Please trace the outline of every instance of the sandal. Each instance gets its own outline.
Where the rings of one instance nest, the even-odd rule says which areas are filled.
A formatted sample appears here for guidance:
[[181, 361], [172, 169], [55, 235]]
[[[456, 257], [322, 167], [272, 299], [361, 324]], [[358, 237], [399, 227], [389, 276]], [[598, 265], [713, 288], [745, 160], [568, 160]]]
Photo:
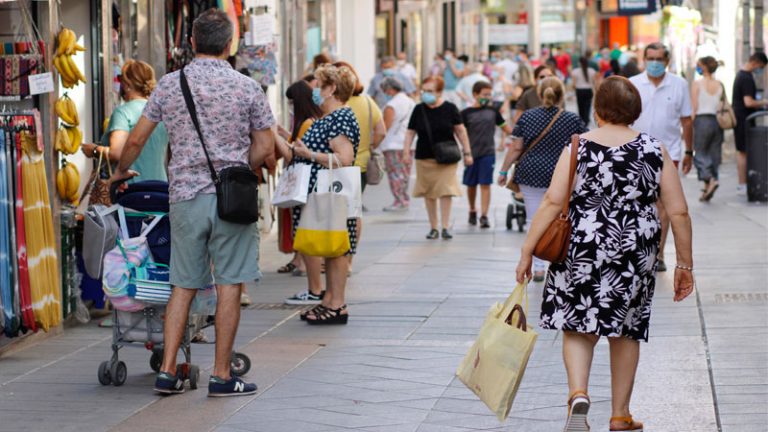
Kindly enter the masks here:
[[591, 430], [588, 422], [588, 414], [591, 404], [590, 398], [585, 391], [578, 390], [573, 392], [569, 398], [568, 405], [568, 416], [564, 432], [587, 432]]
[[292, 273], [297, 267], [296, 266], [293, 262], [289, 262], [289, 263], [279, 268], [278, 267], [277, 273], [282, 274], [288, 273]]
[[346, 313], [342, 315], [342, 311], [346, 311], [347, 305], [343, 305], [337, 309], [332, 309], [324, 307], [320, 310], [318, 315], [313, 313], [314, 319], [307, 316], [305, 320], [308, 324], [313, 325], [347, 324], [349, 315]]
[[307, 316], [311, 314], [316, 316], [322, 314], [322, 310], [326, 309], [326, 307], [321, 304], [319, 304], [314, 307], [306, 310], [299, 315], [301, 321], [305, 321], [307, 320]]
[[[610, 431], [633, 432], [643, 432], [643, 423], [634, 421], [631, 415], [624, 417], [611, 417], [610, 422]], [[614, 422], [621, 423], [618, 427], [614, 426]]]

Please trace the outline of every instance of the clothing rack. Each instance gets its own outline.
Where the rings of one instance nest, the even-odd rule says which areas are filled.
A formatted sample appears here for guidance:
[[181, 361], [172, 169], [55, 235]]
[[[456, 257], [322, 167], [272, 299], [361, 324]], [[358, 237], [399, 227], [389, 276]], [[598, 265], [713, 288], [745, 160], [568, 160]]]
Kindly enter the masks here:
[[[39, 277], [40, 271], [35, 267], [40, 255], [40, 237], [36, 233], [46, 228], [52, 231], [50, 209], [41, 209], [39, 214], [29, 208], [38, 206], [41, 194], [45, 195], [44, 202], [48, 205], [46, 173], [42, 167], [39, 128], [40, 116], [37, 110], [27, 110], [9, 111], [5, 105], [0, 110], [0, 325], [4, 337], [16, 337], [31, 331], [36, 332], [41, 326], [45, 329], [60, 322], [60, 306], [48, 304], [43, 311], [32, 305], [51, 293], [51, 287], [44, 287]], [[58, 279], [58, 259], [54, 258], [56, 265], [46, 262], [48, 281], [54, 278]], [[45, 240], [45, 250], [57, 247], [49, 240]], [[25, 197], [36, 204], [28, 206]], [[46, 217], [44, 222], [38, 216], [44, 213]], [[56, 283], [55, 292], [60, 291], [60, 285]]]

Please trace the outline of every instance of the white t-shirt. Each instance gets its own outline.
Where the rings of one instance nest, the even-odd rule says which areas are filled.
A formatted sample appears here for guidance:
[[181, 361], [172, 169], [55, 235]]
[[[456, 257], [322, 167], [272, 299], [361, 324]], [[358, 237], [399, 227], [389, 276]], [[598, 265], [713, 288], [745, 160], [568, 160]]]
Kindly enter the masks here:
[[657, 88], [650, 80], [645, 72], [629, 78], [631, 82], [638, 88], [642, 101], [642, 114], [632, 126], [632, 128], [656, 138], [664, 144], [672, 160], [677, 161], [681, 160], [683, 155], [681, 117], [690, 117], [692, 113], [691, 100], [687, 80], [667, 72]]
[[402, 65], [398, 67], [398, 71], [407, 78], [413, 81], [417, 79], [417, 72], [414, 66], [410, 63], [407, 62]]
[[406, 132], [411, 113], [415, 105], [413, 100], [402, 92], [398, 92], [386, 105], [383, 111], [385, 113], [387, 108], [390, 107], [394, 110], [395, 117], [391, 126], [387, 131], [386, 135], [379, 147], [380, 151], [399, 150], [403, 150], [403, 146]]
[[473, 86], [479, 81], [490, 82], [486, 76], [478, 72], [476, 72], [462, 78], [459, 82], [456, 87], [456, 91], [462, 93], [466, 96], [472, 98], [473, 95], [472, 90]]
[[512, 83], [513, 87], [516, 84], [516, 80], [515, 76], [519, 69], [519, 64], [512, 60], [506, 58], [497, 63], [497, 66], [501, 66], [504, 70], [505, 77], [508, 82]]
[[594, 69], [587, 67], [587, 77], [584, 77], [583, 71], [581, 67], [579, 66], [572, 71], [572, 75], [574, 83], [576, 89], [592, 89], [594, 86], [596, 72]]

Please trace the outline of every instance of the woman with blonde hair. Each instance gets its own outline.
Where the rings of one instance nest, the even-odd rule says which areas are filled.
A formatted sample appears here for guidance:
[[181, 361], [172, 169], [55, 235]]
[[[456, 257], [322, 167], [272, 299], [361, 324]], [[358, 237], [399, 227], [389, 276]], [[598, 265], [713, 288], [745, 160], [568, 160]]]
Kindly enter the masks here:
[[549, 189], [531, 223], [516, 272], [517, 281], [521, 283], [530, 276], [533, 249], [565, 204], [569, 203], [569, 218], [573, 227], [565, 260], [550, 267], [543, 295], [540, 324], [542, 328], [563, 331], [563, 354], [569, 390], [568, 409], [565, 432], [589, 431], [588, 415], [591, 407], [588, 388], [594, 348], [601, 337], [607, 337], [610, 353], [611, 388], [611, 406], [610, 431], [643, 432], [643, 424], [632, 417], [630, 405], [640, 353], [640, 341], [647, 341], [661, 237], [661, 226], [656, 201], [663, 202], [671, 221], [678, 260], [674, 276], [674, 302], [682, 301], [694, 291], [691, 220], [677, 170], [661, 142], [650, 136], [630, 128], [643, 111], [640, 93], [627, 78], [612, 75], [600, 84], [595, 95], [594, 108], [597, 128], [581, 136], [576, 154], [574, 181], [569, 185], [571, 150], [561, 148]]
[[[562, 81], [554, 77], [541, 79], [537, 87], [537, 95], [542, 101], [542, 106], [525, 111], [518, 120], [512, 132], [512, 143], [506, 155], [499, 174], [499, 185], [507, 185], [509, 171], [513, 163], [516, 164], [513, 181], [518, 185], [524, 197], [528, 226], [535, 214], [549, 185], [559, 157], [564, 147], [568, 145], [571, 135], [586, 132], [586, 127], [578, 115], [560, 108], [565, 91]], [[535, 258], [534, 263], [534, 281], [539, 282], [543, 281], [547, 262]]]
[[[119, 77], [120, 87], [120, 96], [126, 102], [114, 109], [111, 115], [104, 135], [101, 144], [85, 143], [81, 147], [84, 154], [89, 157], [98, 157], [101, 152], [110, 162], [119, 162], [125, 144], [131, 131], [139, 120], [149, 97], [156, 85], [155, 73], [150, 65], [142, 61], [128, 60], [123, 66]], [[138, 159], [132, 164], [130, 169], [139, 173], [137, 177], [130, 178], [128, 184], [136, 181], [155, 180], [167, 181], [166, 158], [168, 143], [168, 134], [163, 124], [159, 123], [152, 133]]]
[[[312, 90], [313, 103], [322, 109], [323, 116], [315, 121], [306, 133], [292, 144], [279, 139], [277, 147], [288, 163], [299, 163], [311, 165], [309, 188], [310, 194], [315, 188], [319, 171], [329, 168], [332, 160], [334, 165], [350, 166], [354, 164], [360, 139], [360, 130], [353, 111], [346, 104], [353, 94], [357, 81], [354, 73], [349, 67], [327, 64], [319, 66], [314, 73], [319, 85]], [[344, 257], [324, 258], [326, 273], [326, 290], [321, 303], [310, 310], [301, 314], [300, 318], [313, 325], [338, 324], [346, 324], [348, 320], [347, 306], [345, 302], [345, 291], [349, 266], [349, 256], [355, 255], [357, 246], [357, 219], [351, 218], [346, 220], [351, 248]], [[321, 259], [307, 256], [306, 265], [309, 279], [316, 279], [321, 272]], [[298, 228], [302, 207], [298, 206], [293, 208], [294, 231]]]

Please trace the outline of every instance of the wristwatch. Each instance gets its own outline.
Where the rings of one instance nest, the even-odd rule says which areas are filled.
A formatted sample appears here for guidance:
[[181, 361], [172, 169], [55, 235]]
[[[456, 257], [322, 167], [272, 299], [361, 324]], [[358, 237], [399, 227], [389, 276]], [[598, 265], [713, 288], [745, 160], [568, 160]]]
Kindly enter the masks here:
[[686, 150], [685, 153], [686, 156], [692, 156], [694, 155], [694, 151], [692, 150]]

